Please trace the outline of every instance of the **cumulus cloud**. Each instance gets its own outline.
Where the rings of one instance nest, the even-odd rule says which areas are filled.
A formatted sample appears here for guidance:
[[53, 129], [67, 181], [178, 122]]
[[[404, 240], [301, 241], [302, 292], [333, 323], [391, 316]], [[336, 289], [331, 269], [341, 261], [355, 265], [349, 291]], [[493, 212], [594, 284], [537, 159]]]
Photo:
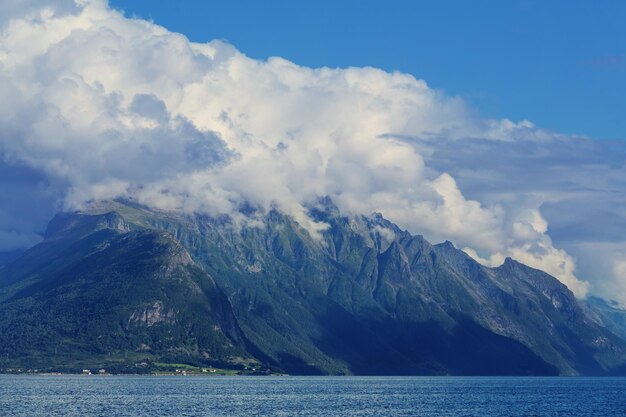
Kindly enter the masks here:
[[[307, 208], [322, 196], [329, 196], [345, 214], [377, 211], [411, 231], [436, 240], [450, 239], [480, 261], [496, 265], [508, 255], [554, 274], [580, 296], [585, 296], [590, 284], [578, 278], [575, 259], [556, 245], [549, 233], [551, 219], [543, 213], [544, 204], [561, 202], [567, 190], [559, 187], [564, 175], [556, 172], [553, 182], [538, 179], [532, 161], [548, 151], [555, 161], [559, 149], [576, 149], [590, 142], [546, 132], [525, 121], [483, 120], [459, 98], [445, 96], [409, 74], [385, 72], [374, 68], [306, 68], [276, 57], [261, 61], [248, 58], [230, 45], [216, 40], [200, 45], [150, 22], [127, 18], [100, 0], [25, 2], [23, 7], [3, 6], [0, 27], [0, 153], [5, 165], [27, 167], [52, 183], [65, 208], [79, 207], [87, 201], [123, 197], [168, 210], [200, 211], [212, 214], [235, 212], [244, 202], [265, 210], [276, 207], [290, 214], [314, 234], [325, 228], [307, 217]], [[528, 182], [518, 171], [529, 168]], [[528, 147], [536, 152], [526, 161]], [[28, 242], [15, 238], [15, 247]]]
[[[506, 236], [516, 241], [511, 246], [521, 247], [533, 243], [533, 249], [526, 251], [528, 256], [543, 252], [542, 263], [533, 262], [522, 254], [512, 255], [520, 260], [541, 268], [561, 278], [575, 274], [588, 280], [590, 291], [611, 298], [626, 299], [626, 290], [620, 283], [622, 279], [612, 268], [614, 261], [624, 258], [626, 251], [626, 191], [626, 142], [599, 141], [580, 137], [570, 137], [538, 129], [532, 135], [525, 126], [523, 134], [515, 133], [512, 138], [489, 139], [477, 137], [462, 139], [440, 137], [435, 141], [430, 138], [411, 138], [416, 147], [425, 149], [426, 163], [437, 170], [450, 173], [456, 180], [467, 198], [480, 201], [487, 205], [498, 204], [504, 209]], [[555, 272], [556, 266], [563, 271], [559, 274]], [[560, 248], [560, 253], [553, 253], [556, 247]]]

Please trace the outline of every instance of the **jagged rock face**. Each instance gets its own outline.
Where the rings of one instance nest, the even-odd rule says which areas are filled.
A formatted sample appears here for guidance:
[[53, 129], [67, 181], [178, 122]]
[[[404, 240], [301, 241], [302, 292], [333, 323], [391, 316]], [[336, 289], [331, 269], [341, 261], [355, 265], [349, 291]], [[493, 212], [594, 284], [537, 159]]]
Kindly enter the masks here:
[[[206, 282], [224, 297], [221, 302], [211, 302], [207, 312], [233, 347], [245, 345], [249, 355], [292, 373], [421, 374], [601, 374], [617, 372], [626, 360], [625, 343], [583, 310], [571, 292], [553, 277], [508, 259], [500, 268], [483, 267], [449, 242], [433, 246], [422, 237], [403, 231], [379, 215], [342, 217], [332, 206], [311, 211], [316, 220], [329, 224], [320, 239], [313, 238], [291, 218], [275, 211], [255, 218], [254, 222], [237, 224], [227, 217], [190, 216], [156, 211], [128, 204], [111, 203], [81, 214], [61, 216], [52, 222], [47, 240], [21, 259], [35, 259], [37, 250], [52, 253], [60, 259], [64, 240], [84, 239], [86, 230], [115, 234], [129, 257], [137, 251], [133, 236], [147, 232], [167, 241], [161, 263], [151, 269], [152, 279], [174, 283], [196, 298], [206, 293]], [[161, 297], [146, 298], [127, 312], [122, 327], [147, 330], [161, 326], [184, 327], [189, 318]], [[27, 276], [37, 270], [41, 276], [51, 274], [34, 263], [17, 263], [5, 269], [3, 281], [11, 288], [22, 285], [14, 276]], [[111, 253], [108, 240], [92, 246], [105, 260], [118, 255]], [[190, 278], [203, 272], [203, 278]]]
[[139, 308], [132, 312], [131, 316], [130, 316], [126, 327], [128, 328], [132, 325], [142, 325], [150, 327], [160, 323], [172, 324], [176, 322], [176, 312], [172, 309], [165, 308], [162, 301], [158, 300], [151, 305]]

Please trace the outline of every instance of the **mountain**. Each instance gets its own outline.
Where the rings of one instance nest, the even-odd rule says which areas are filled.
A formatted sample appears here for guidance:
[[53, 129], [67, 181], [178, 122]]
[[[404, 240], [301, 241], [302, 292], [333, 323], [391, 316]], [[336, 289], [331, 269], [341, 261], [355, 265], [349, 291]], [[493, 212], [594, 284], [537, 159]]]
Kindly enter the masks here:
[[188, 252], [169, 233], [146, 230], [131, 230], [119, 215], [111, 213], [101, 216], [59, 215], [51, 222], [44, 241], [27, 252], [15, 262], [0, 271], [0, 352], [5, 362], [13, 367], [79, 369], [106, 365], [110, 369], [128, 370], [128, 364], [149, 360], [176, 362], [194, 360], [209, 364], [228, 363], [233, 358], [247, 359], [240, 331], [228, 300], [209, 275], [192, 260]]
[[615, 334], [626, 340], [626, 309], [614, 301], [608, 301], [598, 297], [591, 296], [586, 299], [584, 303], [591, 311], [590, 312], [592, 316], [595, 314], [600, 324], [604, 326]]
[[24, 251], [22, 250], [13, 250], [9, 251], [4, 251], [0, 252], [0, 267], [1, 267], [11, 262], [19, 257], [19, 255]]
[[626, 372], [626, 342], [609, 330], [554, 277], [508, 258], [500, 268], [484, 267], [448, 242], [433, 246], [421, 236], [407, 233], [378, 214], [367, 216], [344, 216], [327, 200], [311, 211], [310, 215], [329, 226], [318, 236], [313, 236], [290, 217], [276, 210], [263, 214], [249, 210], [245, 218], [164, 212], [126, 202], [109, 202], [80, 212], [59, 214], [50, 222], [45, 240], [0, 270], [0, 355], [6, 365], [43, 363], [52, 358], [60, 364], [76, 360], [116, 360], [120, 365], [143, 360], [195, 363], [215, 363], [225, 366], [257, 362], [292, 374], [443, 375], [601, 375]]

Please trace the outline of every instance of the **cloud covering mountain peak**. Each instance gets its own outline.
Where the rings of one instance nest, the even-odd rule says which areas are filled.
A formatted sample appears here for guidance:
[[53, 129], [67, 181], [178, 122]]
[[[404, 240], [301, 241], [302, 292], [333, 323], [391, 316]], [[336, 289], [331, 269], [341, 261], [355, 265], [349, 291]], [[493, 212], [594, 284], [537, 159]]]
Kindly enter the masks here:
[[[196, 43], [151, 22], [126, 17], [101, 0], [86, 1], [32, 2], [5, 10], [12, 18], [0, 21], [0, 152], [0, 172], [10, 173], [17, 169], [31, 170], [37, 192], [29, 196], [53, 205], [57, 195], [65, 208], [76, 208], [90, 201], [125, 197], [160, 209], [234, 214], [245, 203], [265, 211], [275, 207], [290, 214], [313, 233], [325, 226], [308, 218], [307, 208], [326, 195], [345, 213], [381, 213], [403, 227], [436, 240], [450, 239], [481, 262], [497, 265], [508, 255], [557, 276], [579, 296], [587, 294], [591, 284], [577, 277], [575, 259], [563, 249], [555, 247], [541, 205], [566, 198], [529, 173], [528, 185], [511, 166], [499, 167], [491, 158], [494, 149], [518, 149], [512, 157], [503, 152], [503, 160], [539, 158], [569, 151], [591, 145], [603, 166], [604, 145], [539, 129], [531, 123], [481, 119], [463, 100], [440, 93], [409, 74], [385, 72], [375, 68], [306, 68], [276, 56], [262, 61], [249, 58], [224, 41]], [[0, 217], [0, 243], [32, 241], [33, 230], [11, 230], [17, 208], [26, 201], [24, 196]], [[624, 288], [618, 276], [610, 276], [611, 288]], [[10, 240], [8, 233], [21, 234], [22, 238]], [[526, 154], [524, 148], [535, 150], [539, 155]], [[520, 170], [528, 164], [517, 161]]]

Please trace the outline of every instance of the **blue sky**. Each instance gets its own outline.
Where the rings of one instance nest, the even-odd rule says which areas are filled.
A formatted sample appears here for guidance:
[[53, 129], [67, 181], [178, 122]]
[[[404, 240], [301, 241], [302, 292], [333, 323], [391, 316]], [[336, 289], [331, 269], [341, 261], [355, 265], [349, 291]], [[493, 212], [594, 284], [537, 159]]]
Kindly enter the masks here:
[[279, 55], [301, 65], [316, 67], [371, 66], [410, 73], [428, 82], [429, 86], [463, 98], [477, 109], [483, 117], [494, 118], [527, 119], [539, 126], [564, 133], [585, 135], [600, 139], [626, 139], [626, 1], [542, 1], [536, 0], [486, 1], [373, 1], [369, 0], [315, 1], [198, 1], [112, 0], [111, 4], [127, 13], [152, 20], [195, 41], [202, 42], [218, 38], [227, 40], [248, 56], [260, 59]]

